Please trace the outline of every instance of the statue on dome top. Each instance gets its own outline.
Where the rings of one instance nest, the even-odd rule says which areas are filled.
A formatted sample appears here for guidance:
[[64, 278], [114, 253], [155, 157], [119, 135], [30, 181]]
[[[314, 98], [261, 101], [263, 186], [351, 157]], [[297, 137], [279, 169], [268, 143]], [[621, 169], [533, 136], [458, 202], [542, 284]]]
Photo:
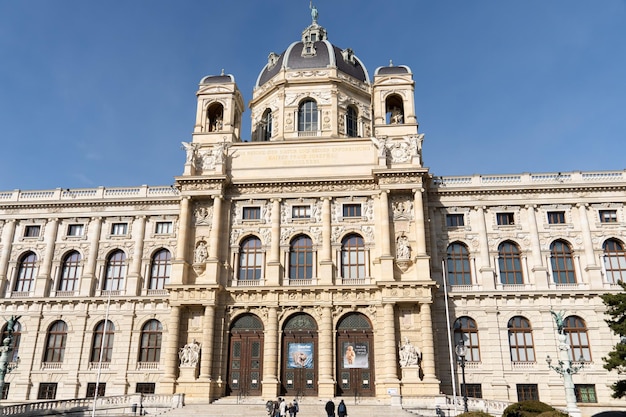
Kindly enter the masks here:
[[311, 14], [313, 24], [317, 24], [318, 15], [318, 11], [316, 7], [312, 5], [312, 1], [310, 4]]

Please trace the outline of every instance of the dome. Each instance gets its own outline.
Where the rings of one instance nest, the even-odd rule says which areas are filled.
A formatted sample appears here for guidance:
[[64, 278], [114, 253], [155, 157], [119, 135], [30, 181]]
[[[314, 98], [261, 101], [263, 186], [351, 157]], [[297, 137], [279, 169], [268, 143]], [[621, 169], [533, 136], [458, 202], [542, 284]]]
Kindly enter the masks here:
[[223, 74], [223, 73], [220, 75], [211, 75], [203, 77], [200, 82], [201, 85], [210, 84], [215, 84], [232, 83], [236, 82], [233, 76], [229, 74]]
[[342, 49], [330, 43], [326, 38], [326, 30], [315, 22], [303, 31], [301, 41], [293, 42], [282, 54], [278, 55], [272, 52], [268, 58], [268, 62], [259, 74], [255, 88], [263, 85], [279, 73], [281, 69], [294, 70], [308, 70], [326, 68], [334, 68], [360, 81], [369, 83], [369, 77], [366, 69], [362, 62], [356, 56], [350, 48]]
[[410, 74], [412, 73], [409, 67], [404, 65], [394, 66], [390, 62], [390, 66], [378, 67], [375, 72], [375, 76], [382, 75], [389, 75], [406, 74]]

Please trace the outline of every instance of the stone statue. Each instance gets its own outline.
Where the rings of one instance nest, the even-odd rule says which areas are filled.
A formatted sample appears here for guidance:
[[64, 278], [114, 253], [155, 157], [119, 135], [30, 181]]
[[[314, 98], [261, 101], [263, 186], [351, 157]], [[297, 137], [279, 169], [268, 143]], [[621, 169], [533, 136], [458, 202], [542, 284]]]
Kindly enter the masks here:
[[560, 334], [564, 334], [564, 311], [563, 311], [556, 313], [552, 310], [550, 311], [552, 315], [553, 316], [557, 326], [557, 332]]
[[191, 142], [181, 142], [182, 146], [182, 147], [186, 152], [186, 163], [189, 163], [193, 164], [196, 155], [197, 149], [198, 144]]
[[403, 114], [400, 108], [394, 106], [391, 110], [390, 120], [390, 124], [403, 124]]
[[407, 237], [403, 235], [398, 238], [397, 242], [396, 251], [396, 255], [397, 259], [404, 260], [406, 260], [410, 258], [410, 246], [408, 242], [408, 238]]
[[318, 11], [316, 7], [314, 6], [312, 6], [311, 9], [311, 15], [313, 23], [317, 23], [318, 17]]
[[180, 366], [183, 367], [194, 367], [198, 364], [200, 349], [200, 345], [194, 338], [191, 343], [186, 344], [184, 347], [180, 348], [179, 352]]
[[404, 368], [410, 366], [419, 366], [422, 358], [422, 354], [420, 350], [416, 347], [410, 343], [409, 339], [406, 336], [404, 345], [399, 344], [399, 358], [400, 366]]
[[208, 257], [208, 253], [206, 245], [207, 244], [203, 241], [202, 241], [198, 243], [194, 252], [194, 263], [202, 263], [206, 261]]

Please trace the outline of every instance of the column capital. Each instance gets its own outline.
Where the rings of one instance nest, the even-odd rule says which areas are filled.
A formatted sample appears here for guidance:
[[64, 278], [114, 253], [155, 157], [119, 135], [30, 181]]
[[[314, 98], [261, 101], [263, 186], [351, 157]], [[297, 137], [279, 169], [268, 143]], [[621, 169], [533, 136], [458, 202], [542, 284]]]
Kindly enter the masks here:
[[588, 206], [589, 208], [589, 203], [576, 203], [576, 207], [580, 208], [584, 208], [585, 210]]
[[419, 193], [423, 193], [425, 192], [425, 188], [421, 187], [419, 188], [413, 188], [412, 191], [414, 194], [417, 194], [419, 190]]

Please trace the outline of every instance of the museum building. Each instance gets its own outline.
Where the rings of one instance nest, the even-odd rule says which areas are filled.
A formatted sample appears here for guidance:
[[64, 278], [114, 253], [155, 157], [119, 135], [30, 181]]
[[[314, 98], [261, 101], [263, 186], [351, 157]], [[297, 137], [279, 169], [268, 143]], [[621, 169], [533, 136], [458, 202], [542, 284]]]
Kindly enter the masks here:
[[458, 390], [458, 364], [452, 350], [462, 340], [466, 348], [466, 386], [469, 397], [511, 402], [533, 398], [555, 405], [566, 405], [562, 377], [547, 366], [546, 356], [559, 357], [554, 312], [561, 314], [573, 361], [585, 365], [574, 377], [577, 404], [585, 411], [626, 402], [611, 399], [610, 386], [619, 376], [604, 370], [602, 359], [620, 340], [606, 327], [602, 294], [621, 290], [617, 282], [626, 278], [625, 225], [626, 171], [584, 172], [439, 177], [424, 166], [415, 106], [413, 73], [406, 65], [377, 67], [372, 78], [353, 50], [333, 45], [314, 14], [311, 25], [279, 55], [271, 52], [257, 79], [249, 106], [252, 120], [250, 137], [242, 138], [243, 99], [232, 74], [202, 77], [197, 93], [196, 122], [189, 142], [184, 142], [185, 164], [173, 185], [0, 192], [0, 310], [3, 317], [19, 317], [13, 333], [12, 372], [6, 375], [2, 397], [13, 403], [49, 399], [65, 399], [130, 393], [185, 394], [186, 401], [206, 402], [229, 396], [371, 397], [383, 401], [435, 398]]

